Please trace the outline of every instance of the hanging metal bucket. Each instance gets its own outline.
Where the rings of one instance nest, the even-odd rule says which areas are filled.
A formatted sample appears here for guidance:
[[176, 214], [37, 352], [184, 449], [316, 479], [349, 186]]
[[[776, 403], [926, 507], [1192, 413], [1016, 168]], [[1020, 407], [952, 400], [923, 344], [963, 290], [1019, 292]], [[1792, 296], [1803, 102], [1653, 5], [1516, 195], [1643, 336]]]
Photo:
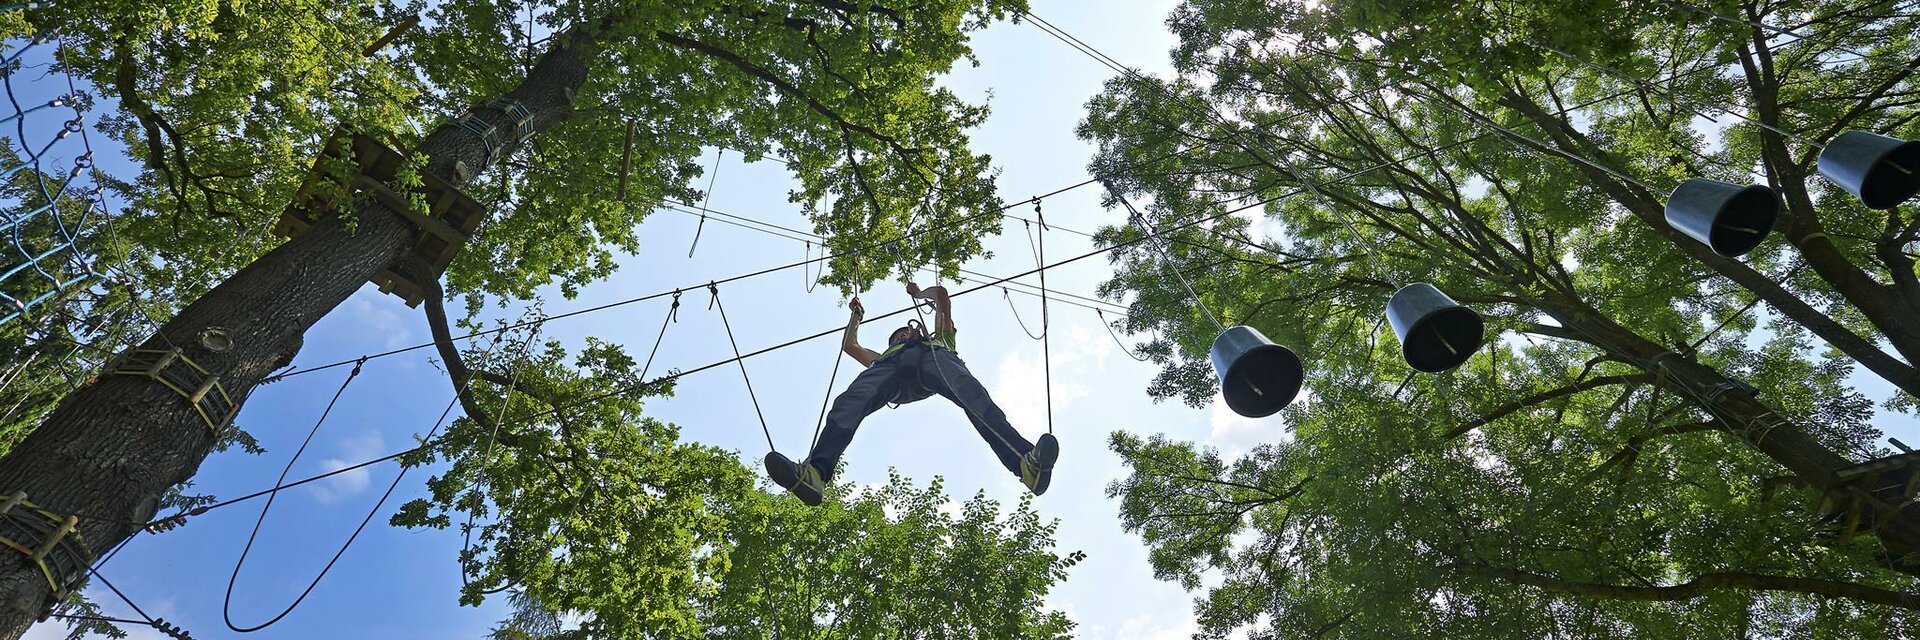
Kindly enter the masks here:
[[1850, 131], [1839, 136], [1824, 148], [1818, 159], [1818, 169], [1821, 174], [1857, 197], [1866, 206], [1872, 209], [1890, 209], [1920, 193], [1920, 141], [1909, 141], [1863, 131]]
[[1387, 317], [1402, 345], [1403, 357], [1410, 366], [1421, 372], [1436, 373], [1450, 370], [1464, 363], [1484, 344], [1484, 321], [1478, 313], [1452, 299], [1431, 284], [1415, 283], [1401, 288], [1392, 297], [1386, 306]]
[[1674, 190], [1666, 204], [1666, 220], [1670, 226], [1705, 244], [1721, 256], [1738, 257], [1756, 248], [1772, 229], [1783, 206], [1778, 194], [1762, 184], [1745, 186], [1715, 180], [1696, 178], [1685, 181]]
[[1220, 380], [1223, 397], [1230, 408], [1239, 415], [1251, 418], [1268, 417], [1289, 405], [1302, 386], [1304, 371], [1302, 363], [1292, 351], [1273, 343], [1251, 326], [1237, 325], [1226, 329], [1217, 337], [1211, 348], [1211, 360]]

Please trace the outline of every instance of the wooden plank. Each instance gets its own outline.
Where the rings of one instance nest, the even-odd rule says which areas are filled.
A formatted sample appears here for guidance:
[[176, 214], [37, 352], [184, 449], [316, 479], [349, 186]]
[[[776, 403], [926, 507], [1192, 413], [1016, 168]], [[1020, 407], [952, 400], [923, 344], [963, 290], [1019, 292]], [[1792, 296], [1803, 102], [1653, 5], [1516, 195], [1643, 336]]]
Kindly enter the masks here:
[[356, 177], [356, 184], [371, 193], [384, 204], [406, 216], [408, 220], [424, 231], [443, 237], [451, 243], [464, 244], [468, 239], [465, 234], [438, 219], [426, 215], [412, 208], [410, 203], [385, 185], [370, 177], [363, 175]]

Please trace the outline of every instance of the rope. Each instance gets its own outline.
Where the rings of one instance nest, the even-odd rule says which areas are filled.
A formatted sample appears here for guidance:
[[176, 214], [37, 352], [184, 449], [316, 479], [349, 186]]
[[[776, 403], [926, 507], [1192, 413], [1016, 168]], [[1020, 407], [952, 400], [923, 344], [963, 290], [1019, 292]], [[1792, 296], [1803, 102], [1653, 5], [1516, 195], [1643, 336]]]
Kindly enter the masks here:
[[677, 312], [680, 307], [681, 291], [677, 290], [673, 293], [672, 303], [663, 321], [655, 342], [641, 371], [640, 379], [645, 380], [648, 372], [663, 341], [668, 324], [677, 322]]
[[1001, 287], [1003, 293], [1003, 297], [1006, 301], [1013, 316], [1022, 330], [1030, 339], [1038, 341], [1045, 339], [1045, 327], [1040, 335], [1035, 335], [1025, 324], [1017, 309], [1011, 301], [1010, 294], [1005, 287]]
[[1042, 306], [1042, 332], [1044, 381], [1046, 392], [1047, 425], [1049, 434], [1053, 434], [1053, 403], [1051, 379], [1050, 338], [1050, 322], [1045, 269], [1044, 240], [1047, 228], [1039, 199], [1034, 199], [1035, 216], [1039, 221], [1036, 246], [1037, 262], [1041, 266], [1039, 275], [1041, 283], [1040, 290]]
[[[345, 378], [300, 445], [289, 459], [275, 484], [282, 483], [313, 440], [348, 387], [362, 373], [364, 365], [363, 359]], [[264, 523], [277, 497], [277, 491], [273, 491], [261, 511], [232, 572], [227, 590], [223, 612], [230, 614], [231, 598], [237, 582], [237, 578]], [[296, 600], [287, 610], [260, 628], [270, 625], [291, 611], [300, 602]], [[236, 627], [228, 614], [228, 627], [236, 631], [252, 631]]]
[[1118, 337], [1113, 326], [1107, 322], [1102, 311], [1095, 309], [1096, 314], [1107, 331], [1124, 354], [1135, 361], [1146, 362], [1149, 358], [1139, 356], [1130, 351], [1122, 341]]
[[[288, 615], [304, 601], [350, 547], [391, 496], [410, 468], [403, 466], [385, 492], [319, 573], [288, 607], [262, 624], [250, 627], [236, 626], [231, 617], [231, 593], [241, 565], [237, 564], [228, 586], [227, 602], [223, 607], [223, 616], [229, 629], [241, 633], [249, 633], [263, 629], [276, 623]], [[278, 491], [425, 450], [438, 442], [435, 438], [458, 401], [457, 395], [448, 404], [433, 428], [423, 440], [427, 443], [414, 448], [370, 461], [271, 489], [238, 499], [194, 510], [199, 513], [212, 508], [268, 494], [270, 503], [274, 494]], [[251, 546], [254, 537], [250, 534], [247, 549]], [[243, 549], [242, 562], [247, 553]]]
[[[806, 293], [811, 294], [817, 287], [819, 278], [824, 276], [824, 264], [820, 276], [816, 276], [811, 268], [803, 268], [803, 283]], [[810, 260], [813, 255], [813, 244], [812, 240], [802, 238], [805, 245], [803, 256], [804, 259]], [[824, 251], [828, 248], [823, 243], [822, 250]]]
[[[710, 176], [709, 184], [703, 196], [700, 208], [704, 211], [711, 197], [714, 185], [717, 180], [718, 169], [725, 148], [716, 149], [716, 156]], [[688, 258], [692, 258], [702, 233], [707, 216], [703, 213], [696, 229], [696, 233], [689, 247]]]
[[717, 309], [721, 317], [730, 344], [736, 356], [733, 361], [739, 365], [749, 396], [766, 438], [769, 445], [770, 451], [777, 451], [768, 426], [760, 407], [749, 376], [733, 333], [723, 305], [720, 300], [717, 284], [710, 284], [708, 288], [711, 294], [710, 309]]
[[[238, 498], [193, 509], [188, 515], [199, 515], [213, 509], [265, 495], [268, 499], [231, 574], [223, 606], [223, 619], [230, 630], [241, 633], [249, 633], [269, 627], [283, 619], [302, 604], [351, 546], [392, 495], [410, 469], [404, 465], [380, 498], [300, 595], [282, 611], [259, 625], [244, 627], [237, 625], [232, 618], [231, 600], [238, 576], [279, 491], [422, 451], [438, 443], [436, 437], [460, 399], [457, 391], [420, 445], [411, 449], [290, 483], [284, 483], [286, 475], [313, 437], [312, 431], [283, 471], [273, 488]], [[316, 431], [353, 378], [359, 374], [366, 360], [362, 358], [336, 394], [314, 427]], [[494, 345], [500, 341], [496, 336]]]
[[[536, 323], [519, 350], [519, 355], [508, 376], [507, 390], [489, 436], [487, 450], [481, 461], [480, 470], [492, 464], [498, 443], [498, 435], [501, 424], [510, 414], [511, 403], [517, 386], [518, 377], [523, 368], [522, 364], [541, 331], [542, 325]], [[459, 558], [466, 559], [470, 549], [475, 511], [468, 511], [466, 524], [462, 529], [463, 543]], [[489, 486], [486, 475], [482, 473], [476, 484], [480, 486], [483, 493]], [[460, 573], [463, 587], [470, 584], [467, 572], [463, 563]], [[493, 345], [498, 346], [499, 338], [497, 334]], [[466, 384], [471, 385], [471, 376]], [[507, 508], [504, 504], [502, 508], [503, 513]]]
[[817, 445], [818, 439], [823, 430], [825, 418], [832, 398], [838, 370], [842, 361], [840, 351], [837, 347], [834, 352], [834, 362], [827, 387], [826, 395], [823, 400], [819, 418], [808, 448], [809, 452]]
[[1158, 258], [1157, 262], [1164, 272], [1169, 272], [1176, 277], [1194, 303], [1217, 328], [1224, 329], [1225, 326], [1198, 295], [1186, 278], [1177, 268], [1169, 266], [1172, 260], [1165, 247], [1158, 241], [1160, 235], [1139, 211], [1118, 191], [1108, 184], [1107, 189], [1128, 211], [1130, 222], [1140, 226], [1148, 232], [1141, 239], [1154, 238], [1155, 242], [1148, 244], [1156, 253]]

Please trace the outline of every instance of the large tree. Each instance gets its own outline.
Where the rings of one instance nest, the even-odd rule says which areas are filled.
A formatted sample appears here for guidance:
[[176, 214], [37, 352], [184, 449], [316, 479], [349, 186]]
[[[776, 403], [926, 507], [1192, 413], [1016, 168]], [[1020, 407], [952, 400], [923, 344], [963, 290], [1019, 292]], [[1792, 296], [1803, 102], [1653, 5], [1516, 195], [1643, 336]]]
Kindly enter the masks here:
[[[210, 373], [236, 402], [299, 351], [304, 331], [383, 269], [403, 270], [433, 290], [428, 307], [439, 312], [439, 279], [454, 293], [523, 297], [540, 285], [559, 283], [567, 292], [612, 270], [615, 252], [635, 250], [635, 227], [644, 213], [667, 198], [690, 199], [702, 149], [718, 146], [785, 162], [800, 185], [792, 197], [843, 250], [937, 226], [961, 241], [889, 245], [894, 250], [836, 259], [834, 279], [852, 288], [869, 283], [901, 262], [959, 264], [978, 250], [977, 238], [998, 229], [988, 158], [967, 149], [965, 132], [986, 114], [936, 85], [937, 76], [968, 54], [968, 34], [1022, 6], [1013, 0], [915, 2], [610, 2], [453, 0], [426, 5], [218, 2], [64, 2], [27, 10], [32, 30], [57, 32], [76, 54], [65, 63], [118, 101], [117, 129], [147, 172], [126, 184], [130, 219], [147, 221], [149, 260], [129, 262], [129, 270], [187, 303], [140, 347], [179, 352]], [[78, 529], [90, 550], [103, 552], [153, 517], [164, 493], [189, 478], [221, 437], [180, 394], [140, 376], [101, 376], [66, 397], [39, 428], [0, 460], [0, 483], [50, 509], [86, 515]], [[299, 183], [326, 132], [337, 126], [368, 132], [413, 155], [418, 172], [463, 188], [495, 211], [445, 275], [407, 259], [419, 231], [380, 200], [362, 198], [277, 247], [263, 231]], [[16, 564], [0, 572], [0, 635], [16, 636], [48, 606], [48, 587], [35, 569]], [[448, 363], [462, 394], [479, 373]], [[502, 443], [514, 445], [514, 425], [501, 424]], [[436, 334], [445, 335], [445, 314], [432, 312]], [[405, 170], [396, 190], [418, 186]]]
[[[1191, 443], [1118, 434], [1112, 442], [1133, 472], [1112, 486], [1126, 526], [1144, 535], [1159, 574], [1197, 589], [1208, 574], [1223, 578], [1197, 605], [1206, 636], [1253, 628], [1257, 637], [1905, 637], [1914, 631], [1920, 533], [1901, 488], [1834, 483], [1835, 470], [1892, 454], [1877, 442], [1874, 404], [1846, 382], [1858, 367], [1896, 387], [1886, 411], [1914, 409], [1920, 302], [1912, 247], [1920, 222], [1909, 210], [1870, 211], [1811, 170], [1819, 149], [1796, 143], [1856, 128], [1917, 137], [1915, 16], [1889, 3], [1727, 2], [1706, 10], [1675, 2], [1264, 2], [1192, 0], [1173, 12], [1175, 80], [1124, 76], [1093, 100], [1082, 134], [1101, 145], [1094, 167], [1172, 234], [1171, 261], [1222, 265], [1194, 272], [1193, 290], [1225, 322], [1251, 324], [1304, 356], [1309, 374], [1301, 400], [1283, 414], [1290, 434], [1237, 457]], [[1142, 247], [1123, 250], [1107, 293], [1133, 296], [1126, 328], [1166, 336], [1146, 346], [1166, 368], [1149, 391], [1203, 405], [1215, 394], [1206, 349], [1218, 329]], [[1722, 257], [1664, 224], [1665, 192], [1691, 176], [1767, 184], [1785, 197], [1785, 210], [1774, 238], [1741, 260]], [[1431, 282], [1488, 317], [1490, 342], [1458, 371], [1415, 375], [1381, 314], [1388, 296], [1408, 282]], [[1263, 215], [1182, 226], [1264, 198]], [[1110, 243], [1140, 234], [1130, 226], [1106, 231]]]

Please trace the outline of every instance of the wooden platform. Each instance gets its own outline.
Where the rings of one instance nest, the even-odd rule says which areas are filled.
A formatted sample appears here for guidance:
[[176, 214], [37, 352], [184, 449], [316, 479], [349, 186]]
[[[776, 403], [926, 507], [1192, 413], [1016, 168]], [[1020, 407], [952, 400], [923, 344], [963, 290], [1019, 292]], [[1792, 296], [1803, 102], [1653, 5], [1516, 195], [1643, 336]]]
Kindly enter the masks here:
[[1875, 531], [1888, 524], [1883, 519], [1886, 514], [1898, 513], [1915, 502], [1920, 495], [1920, 450], [1876, 459], [1838, 470], [1829, 478], [1820, 511], [1833, 526], [1832, 534], [1843, 542], [1860, 533]]
[[[420, 230], [412, 252], [432, 268], [433, 277], [445, 270], [484, 220], [487, 213], [477, 201], [435, 175], [422, 174], [420, 191], [426, 204], [424, 211], [414, 206], [407, 197], [390, 185], [408, 157], [363, 134], [336, 131], [329, 139], [322, 154], [272, 230], [274, 234], [289, 238], [297, 237], [323, 218], [334, 214], [351, 200], [352, 194], [365, 193], [398, 212]], [[408, 306], [417, 306], [424, 298], [426, 287], [389, 267], [371, 279], [382, 291], [402, 298]], [[347, 173], [329, 172], [328, 158], [350, 158], [351, 165]], [[326, 182], [337, 186], [332, 189], [317, 188]], [[350, 157], [344, 146], [351, 144]]]

